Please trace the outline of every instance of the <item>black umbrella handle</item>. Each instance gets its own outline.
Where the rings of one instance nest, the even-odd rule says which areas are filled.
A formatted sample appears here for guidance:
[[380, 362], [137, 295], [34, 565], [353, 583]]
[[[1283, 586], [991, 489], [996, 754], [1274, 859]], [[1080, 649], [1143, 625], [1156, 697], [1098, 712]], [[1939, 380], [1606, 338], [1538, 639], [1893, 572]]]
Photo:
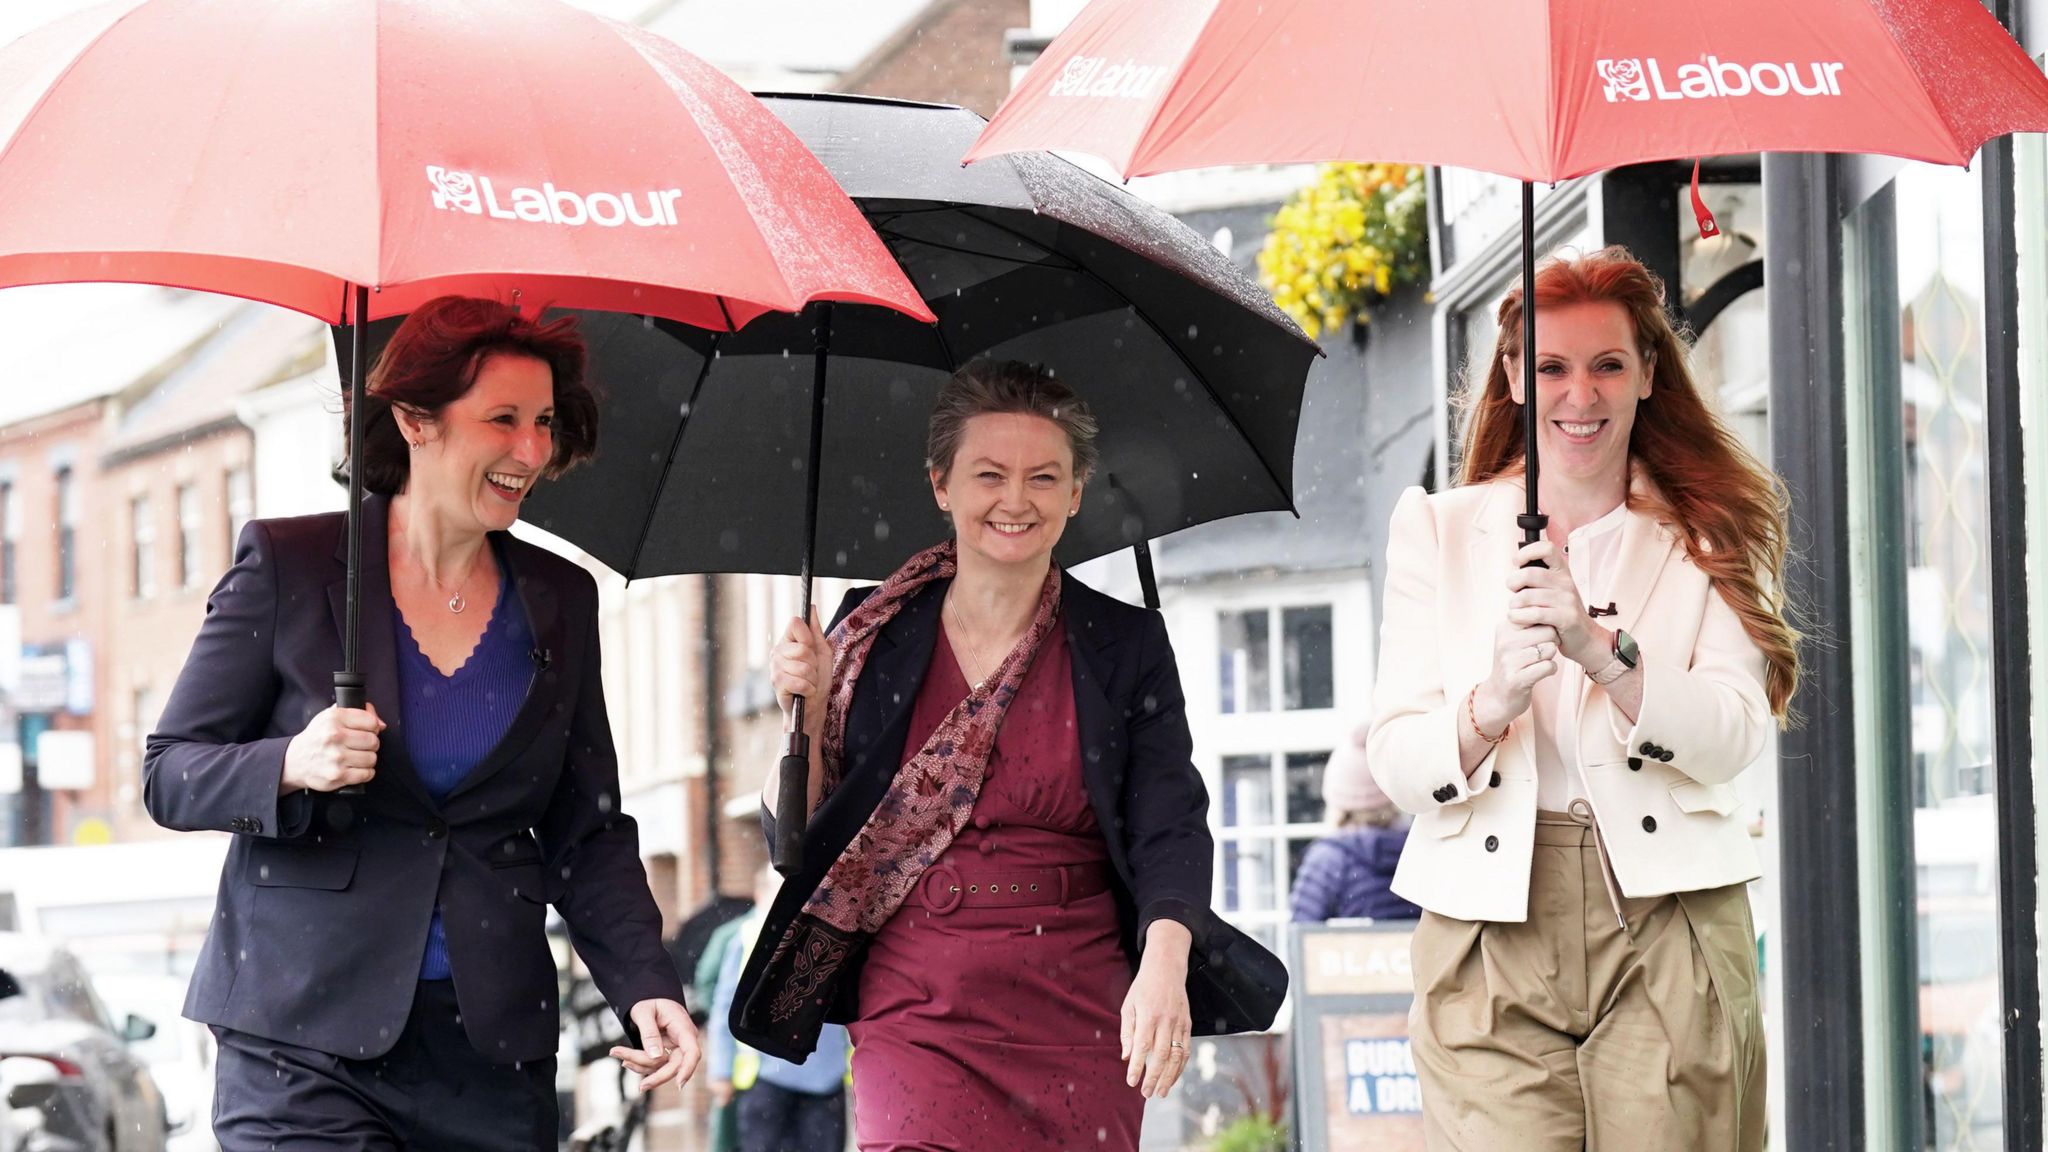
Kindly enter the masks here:
[[804, 841], [808, 816], [808, 799], [810, 770], [809, 739], [803, 728], [805, 699], [797, 696], [793, 702], [793, 727], [786, 737], [785, 754], [779, 762], [777, 786], [776, 834], [772, 849], [771, 861], [777, 872], [785, 876], [792, 876], [803, 867]]

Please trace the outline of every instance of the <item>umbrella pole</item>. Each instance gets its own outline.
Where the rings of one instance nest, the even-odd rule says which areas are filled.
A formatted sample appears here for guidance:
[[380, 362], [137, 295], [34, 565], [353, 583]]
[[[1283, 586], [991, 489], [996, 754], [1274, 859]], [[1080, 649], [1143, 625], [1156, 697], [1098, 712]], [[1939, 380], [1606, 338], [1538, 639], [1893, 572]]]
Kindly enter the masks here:
[[1160, 606], [1160, 597], [1149, 542], [1141, 539], [1133, 547], [1137, 570], [1145, 607], [1156, 611]]
[[[1516, 519], [1524, 533], [1524, 546], [1542, 539], [1548, 518], [1538, 511], [1539, 464], [1535, 356], [1535, 284], [1534, 183], [1526, 180], [1522, 182], [1521, 206], [1522, 220], [1522, 350], [1521, 363], [1525, 464], [1525, 512]], [[1539, 560], [1530, 566], [1548, 567]]]
[[[346, 583], [343, 669], [332, 674], [335, 706], [357, 710], [366, 706], [366, 680], [359, 663], [360, 610], [362, 595], [362, 506], [364, 493], [361, 463], [368, 349], [368, 287], [359, 285], [354, 288], [348, 414], [348, 503], [346, 519]], [[362, 794], [365, 785], [349, 785], [336, 790], [342, 794]]]
[[[807, 823], [810, 770], [809, 740], [805, 730], [806, 699], [797, 696], [792, 703], [791, 726], [786, 737], [785, 753], [779, 764], [775, 842], [772, 847], [772, 864], [780, 874], [790, 876], [803, 866], [803, 841]], [[817, 534], [825, 392], [833, 305], [822, 301], [814, 306], [815, 324], [814, 374], [809, 435], [804, 540], [799, 578], [801, 583], [799, 618], [808, 622], [812, 614], [813, 576]]]
[[355, 286], [351, 332], [351, 367], [349, 384], [348, 453], [348, 501], [346, 521], [346, 598], [343, 669], [333, 674], [335, 706], [346, 708], [363, 708], [366, 701], [365, 678], [359, 667], [359, 647], [362, 562], [362, 506], [364, 494], [361, 462], [366, 380], [368, 287]]

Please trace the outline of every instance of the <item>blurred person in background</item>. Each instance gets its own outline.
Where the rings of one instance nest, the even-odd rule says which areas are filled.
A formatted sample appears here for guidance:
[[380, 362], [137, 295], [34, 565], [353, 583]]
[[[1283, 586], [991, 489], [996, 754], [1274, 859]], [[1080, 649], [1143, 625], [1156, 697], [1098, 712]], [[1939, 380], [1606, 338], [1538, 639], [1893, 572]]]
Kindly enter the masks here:
[[1324, 770], [1323, 789], [1326, 815], [1338, 832], [1310, 846], [1297, 874], [1291, 902], [1293, 922], [1318, 922], [1336, 919], [1416, 919], [1421, 909], [1389, 890], [1408, 832], [1408, 821], [1375, 782], [1368, 768], [1365, 748], [1369, 726], [1361, 725], [1330, 757]]
[[707, 1072], [714, 1102], [736, 1112], [736, 1148], [741, 1152], [839, 1152], [846, 1144], [846, 1086], [849, 1048], [846, 1028], [833, 1023], [823, 1026], [816, 1049], [800, 1065], [758, 1052], [734, 1040], [727, 1020], [741, 974], [782, 881], [771, 866], [764, 864], [756, 875], [755, 911], [735, 922], [740, 929], [727, 937], [720, 955], [720, 968], [706, 1032]]

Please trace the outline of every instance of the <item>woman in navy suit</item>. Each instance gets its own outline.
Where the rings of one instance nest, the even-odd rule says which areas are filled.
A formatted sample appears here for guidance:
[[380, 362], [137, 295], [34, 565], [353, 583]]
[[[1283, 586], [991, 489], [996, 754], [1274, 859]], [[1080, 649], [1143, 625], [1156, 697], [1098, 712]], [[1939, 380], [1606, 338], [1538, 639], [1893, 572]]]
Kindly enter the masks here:
[[147, 749], [144, 801], [163, 826], [233, 832], [210, 934], [187, 997], [186, 1015], [212, 1025], [220, 1044], [214, 1123], [223, 1149], [523, 1149], [555, 1146], [556, 973], [543, 922], [552, 902], [635, 1046], [613, 1050], [650, 1088], [691, 1075], [699, 1052], [638, 855], [636, 825], [622, 811], [599, 670], [595, 582], [581, 568], [508, 535], [530, 486], [586, 458], [594, 448], [595, 406], [584, 380], [584, 347], [569, 321], [540, 325], [495, 302], [444, 296], [408, 316], [370, 377], [360, 462], [371, 497], [364, 504], [361, 650], [369, 707], [330, 706], [332, 674], [341, 664], [346, 585], [343, 517], [335, 514], [249, 523]]

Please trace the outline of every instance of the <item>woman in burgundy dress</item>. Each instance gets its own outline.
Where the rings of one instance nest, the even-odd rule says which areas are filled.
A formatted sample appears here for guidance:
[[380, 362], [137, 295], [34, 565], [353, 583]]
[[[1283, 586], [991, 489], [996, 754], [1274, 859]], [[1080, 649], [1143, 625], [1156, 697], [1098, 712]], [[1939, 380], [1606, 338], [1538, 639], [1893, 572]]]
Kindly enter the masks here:
[[815, 622], [794, 621], [774, 655], [777, 693], [830, 701], [815, 716], [805, 863], [771, 911], [735, 1001], [733, 1032], [754, 1046], [801, 1055], [825, 1017], [851, 1024], [856, 1128], [863, 1152], [1006, 1148], [1135, 1150], [1144, 1100], [1168, 1091], [1185, 1068], [1191, 1034], [1264, 1026], [1264, 1022], [1190, 1016], [1190, 943], [1227, 932], [1208, 910], [1213, 849], [1170, 647], [1160, 617], [1088, 590], [1050, 559], [1095, 461], [1095, 420], [1067, 386], [1025, 364], [976, 362], [943, 388], [929, 429], [930, 478], [936, 505], [953, 523], [955, 538], [912, 558], [880, 587], [850, 594], [828, 638]]

